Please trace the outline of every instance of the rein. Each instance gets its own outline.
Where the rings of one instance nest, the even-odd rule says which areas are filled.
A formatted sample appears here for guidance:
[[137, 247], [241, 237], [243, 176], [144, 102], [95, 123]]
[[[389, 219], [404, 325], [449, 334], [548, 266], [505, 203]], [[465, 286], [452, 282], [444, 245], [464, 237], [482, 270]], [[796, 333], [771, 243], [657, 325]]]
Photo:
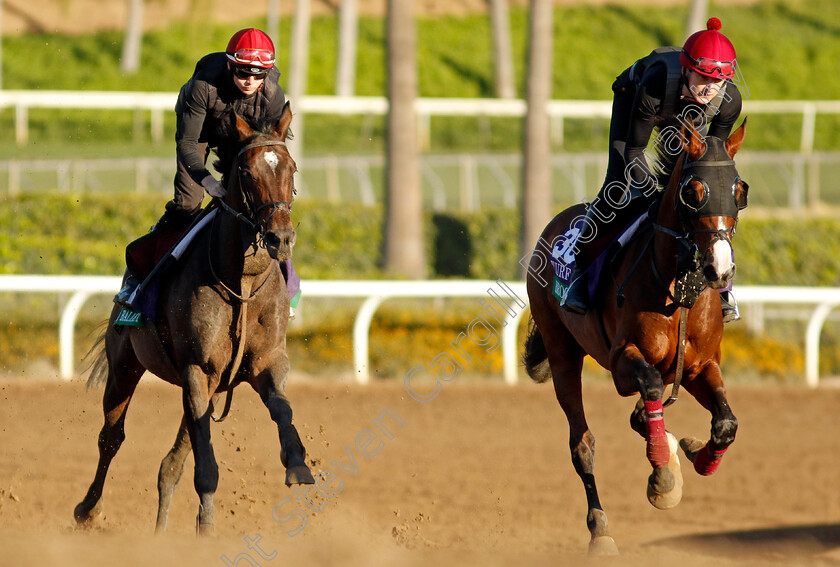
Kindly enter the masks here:
[[[219, 199], [222, 209], [231, 214], [238, 220], [257, 232], [260, 237], [259, 242], [261, 243], [267, 223], [261, 225], [257, 220], [257, 215], [265, 208], [270, 207], [273, 209], [269, 215], [269, 220], [278, 208], [284, 208], [291, 214], [292, 203], [285, 201], [275, 201], [264, 203], [255, 209], [247, 192], [242, 191], [243, 196], [249, 215], [235, 210], [223, 200]], [[281, 140], [265, 140], [246, 145], [238, 152], [234, 162], [236, 167], [238, 184], [241, 190], [243, 185], [242, 180], [242, 170], [238, 163], [241, 156], [247, 151], [256, 147], [277, 146], [286, 146], [286, 142]]]
[[[222, 414], [218, 419], [211, 411], [211, 417], [214, 422], [222, 422], [227, 416], [231, 408], [233, 391], [235, 384], [235, 379], [242, 362], [247, 335], [247, 311], [249, 302], [255, 299], [278, 267], [276, 262], [271, 263], [270, 272], [257, 288], [251, 292], [251, 280], [241, 280], [242, 294], [238, 294], [223, 282], [216, 272], [212, 260], [212, 249], [213, 237], [217, 231], [217, 216], [213, 223], [208, 244], [208, 264], [213, 277], [220, 286], [233, 298], [237, 299], [241, 305], [239, 320], [239, 325], [241, 333], [238, 339], [237, 351], [228, 375], [227, 393]], [[258, 246], [262, 241], [266, 225], [262, 226], [257, 222], [256, 217], [262, 209], [270, 206], [274, 208], [269, 216], [269, 220], [279, 205], [291, 213], [291, 203], [283, 201], [276, 201], [263, 204], [255, 210], [250, 201], [249, 194], [242, 190], [243, 197], [250, 213], [250, 219], [242, 212], [237, 211], [221, 199], [216, 199], [223, 210], [231, 214], [238, 221], [247, 225], [256, 232]], [[277, 140], [267, 140], [246, 145], [239, 152], [236, 157], [237, 162], [244, 152], [255, 147], [270, 146], [286, 146], [285, 142]], [[242, 189], [241, 168], [237, 165], [237, 179], [240, 189]]]

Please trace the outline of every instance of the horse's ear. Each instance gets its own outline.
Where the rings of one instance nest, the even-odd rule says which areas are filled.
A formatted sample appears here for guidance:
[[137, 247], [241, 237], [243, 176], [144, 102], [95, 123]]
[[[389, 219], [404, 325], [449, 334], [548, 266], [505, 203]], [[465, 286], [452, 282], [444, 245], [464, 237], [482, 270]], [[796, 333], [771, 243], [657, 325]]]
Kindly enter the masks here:
[[745, 127], [748, 119], [745, 117], [744, 121], [738, 129], [729, 136], [725, 143], [725, 148], [730, 158], [734, 157], [740, 148], [743, 142], [745, 134]]
[[280, 119], [275, 129], [275, 133], [281, 140], [285, 140], [288, 134], [292, 118], [292, 114], [290, 108], [290, 104], [287, 100], [283, 108]]
[[245, 140], [253, 136], [254, 132], [248, 123], [241, 117], [237, 113], [233, 113], [233, 116], [235, 129], [240, 141]]
[[689, 124], [687, 129], [684, 124], [682, 131], [683, 146], [691, 161], [698, 159], [706, 152], [706, 145], [703, 139], [699, 133], [694, 127], [693, 124]]

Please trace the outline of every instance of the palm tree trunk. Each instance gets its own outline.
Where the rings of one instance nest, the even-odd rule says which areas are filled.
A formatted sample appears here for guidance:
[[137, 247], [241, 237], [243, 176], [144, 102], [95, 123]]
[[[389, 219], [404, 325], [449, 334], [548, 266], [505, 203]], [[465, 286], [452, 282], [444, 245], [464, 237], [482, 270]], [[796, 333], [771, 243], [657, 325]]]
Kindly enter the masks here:
[[513, 63], [508, 9], [507, 0], [490, 0], [491, 8], [491, 18], [493, 33], [493, 44], [495, 93], [498, 98], [515, 98], [515, 92]]
[[521, 257], [533, 250], [542, 231], [551, 218], [551, 179], [548, 104], [551, 94], [552, 77], [553, 21], [553, 8], [551, 0], [530, 0], [529, 47], [527, 79], [527, 108], [524, 131], [523, 182], [522, 208], [523, 222], [521, 236]]
[[416, 56], [416, 34], [413, 10], [413, 0], [387, 0], [387, 29], [388, 89], [389, 109], [387, 123], [386, 208], [384, 254], [385, 268], [395, 274], [417, 279], [425, 278], [426, 273], [422, 225], [422, 200], [419, 165], [416, 112], [414, 106], [418, 88]]
[[122, 48], [121, 63], [121, 71], [125, 74], [131, 74], [138, 71], [140, 64], [140, 57], [142, 41], [143, 15], [143, 0], [127, 0], [128, 12], [125, 34]]
[[268, 0], [268, 5], [266, 23], [266, 33], [272, 40], [276, 49], [280, 43], [279, 38], [280, 6], [280, 0]]
[[691, 5], [688, 18], [686, 24], [685, 36], [686, 38], [695, 32], [698, 31], [704, 30], [708, 11], [708, 0], [690, 0]]
[[289, 142], [289, 149], [296, 160], [301, 160], [303, 156], [304, 122], [304, 116], [300, 109], [301, 100], [307, 91], [311, 17], [310, 8], [310, 0], [296, 0], [289, 59], [288, 97], [294, 116], [294, 139]]
[[356, 0], [341, 0], [339, 15], [339, 34], [336, 76], [336, 96], [352, 96], [356, 93], [354, 89], [356, 74], [357, 45], [358, 27], [358, 13]]

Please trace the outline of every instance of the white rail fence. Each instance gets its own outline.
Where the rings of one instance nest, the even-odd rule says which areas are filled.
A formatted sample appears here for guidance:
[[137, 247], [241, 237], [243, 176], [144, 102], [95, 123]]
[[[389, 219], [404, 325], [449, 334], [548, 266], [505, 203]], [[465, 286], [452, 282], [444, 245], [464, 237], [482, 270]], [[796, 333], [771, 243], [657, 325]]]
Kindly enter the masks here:
[[[486, 297], [490, 289], [497, 286], [498, 282], [486, 280], [388, 281], [372, 281], [310, 280], [305, 282], [305, 297], [356, 298], [364, 299], [356, 314], [353, 329], [353, 363], [356, 381], [364, 385], [370, 378], [369, 349], [369, 334], [371, 322], [377, 309], [384, 301], [395, 298]], [[75, 375], [74, 337], [76, 321], [86, 301], [94, 294], [114, 294], [121, 282], [120, 276], [70, 276], [0, 275], [0, 292], [51, 293], [71, 293], [70, 297], [64, 305], [59, 323], [60, 377], [69, 380]], [[737, 286], [734, 291], [740, 303], [759, 306], [759, 312], [768, 304], [812, 306], [805, 333], [805, 377], [808, 387], [816, 388], [819, 384], [819, 346], [822, 329], [832, 310], [840, 306], [840, 288], [761, 286]], [[508, 384], [516, 384], [519, 374], [519, 349], [517, 334], [525, 309], [520, 309], [501, 332], [504, 378]], [[524, 282], [505, 283], [522, 301], [528, 302]]]
[[[170, 196], [176, 163], [174, 158], [77, 159], [45, 160], [0, 160], [0, 193], [12, 196], [31, 191], [56, 191], [75, 194], [100, 191], [157, 191]], [[425, 154], [421, 157], [422, 187], [425, 206], [433, 211], [452, 210], [471, 211], [500, 206], [514, 209], [519, 199], [521, 154], [465, 154]], [[745, 152], [738, 154], [739, 172], [753, 186], [750, 204], [754, 207], [799, 211], [809, 208], [816, 210], [824, 205], [840, 207], [840, 188], [836, 181], [840, 171], [840, 152]], [[301, 198], [372, 205], [382, 201], [385, 157], [377, 155], [350, 155], [342, 156], [304, 157], [298, 160], [299, 170], [297, 183]], [[557, 203], [580, 202], [593, 195], [602, 182], [607, 160], [606, 153], [556, 153], [551, 156], [553, 200]]]
[[[13, 107], [15, 116], [15, 139], [20, 144], [25, 144], [29, 137], [28, 122], [29, 108], [74, 109], [120, 109], [150, 112], [151, 139], [159, 143], [163, 138], [163, 113], [174, 110], [177, 93], [166, 92], [76, 91], [34, 91], [9, 90], [0, 92], [0, 109]], [[523, 99], [417, 98], [416, 105], [421, 146], [427, 147], [431, 135], [430, 116], [524, 116], [527, 106]], [[840, 101], [759, 101], [747, 100], [743, 108], [743, 114], [793, 114], [802, 116], [802, 126], [800, 138], [800, 151], [807, 154], [813, 150], [816, 119], [816, 114], [840, 114]], [[297, 112], [316, 114], [362, 115], [385, 115], [389, 109], [386, 97], [344, 97], [305, 95], [295, 104]], [[552, 122], [552, 130], [556, 140], [562, 141], [563, 122], [564, 118], [610, 118], [612, 101], [554, 100], [548, 103], [548, 112]]]

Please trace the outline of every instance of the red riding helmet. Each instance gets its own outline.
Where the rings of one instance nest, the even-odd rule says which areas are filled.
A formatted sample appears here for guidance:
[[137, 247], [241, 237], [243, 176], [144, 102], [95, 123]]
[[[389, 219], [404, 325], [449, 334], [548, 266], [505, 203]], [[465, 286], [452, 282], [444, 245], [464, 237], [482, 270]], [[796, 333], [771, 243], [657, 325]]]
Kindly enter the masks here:
[[719, 32], [722, 22], [717, 18], [712, 17], [707, 22], [707, 29], [693, 34], [686, 40], [680, 55], [680, 63], [685, 67], [693, 70], [703, 75], [718, 79], [732, 79], [734, 75], [736, 62], [736, 53], [732, 44], [726, 36]]
[[272, 40], [263, 32], [255, 28], [247, 28], [236, 32], [229, 41], [226, 51], [229, 61], [236, 66], [245, 70], [256, 68], [252, 72], [257, 73], [272, 68], [275, 62], [275, 49]]

